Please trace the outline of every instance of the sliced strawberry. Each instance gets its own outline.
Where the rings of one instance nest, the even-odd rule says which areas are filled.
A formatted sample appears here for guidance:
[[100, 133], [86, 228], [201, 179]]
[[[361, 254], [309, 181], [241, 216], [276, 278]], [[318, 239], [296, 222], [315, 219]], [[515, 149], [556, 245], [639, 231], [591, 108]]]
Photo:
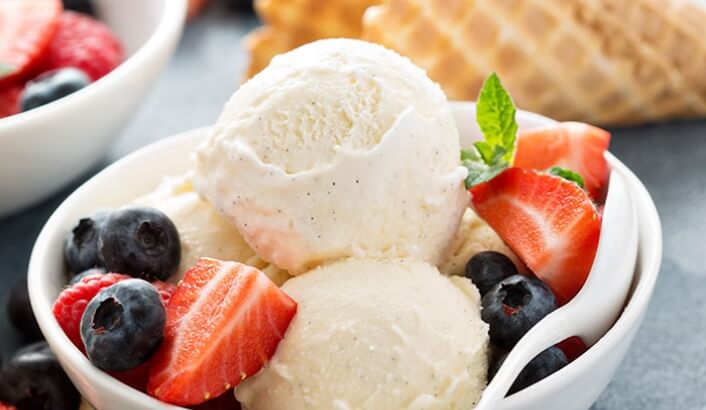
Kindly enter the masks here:
[[58, 19], [62, 9], [62, 3], [58, 0], [2, 0], [0, 4], [0, 86], [15, 82], [24, 77], [34, 66], [45, 52], [58, 26]]
[[21, 84], [9, 84], [4, 86], [0, 86], [0, 118], [6, 117], [18, 113], [20, 110], [19, 98], [23, 88]]
[[109, 28], [99, 21], [81, 13], [67, 11], [61, 14], [57, 32], [50, 44], [45, 57], [41, 64], [42, 72], [60, 68], [73, 67], [83, 70], [94, 81], [102, 77], [119, 65], [123, 58], [123, 51], [121, 43], [112, 33]]
[[587, 188], [593, 198], [599, 201], [603, 199], [609, 174], [609, 168], [604, 155], [609, 145], [611, 135], [606, 131], [588, 124], [573, 122], [566, 122], [546, 127], [523, 131], [518, 134], [518, 142], [514, 165], [520, 168], [544, 170], [551, 167], [556, 166], [567, 168], [580, 174], [584, 179]]
[[208, 258], [201, 258], [197, 265], [189, 270], [173, 295], [167, 308], [167, 322], [163, 344], [154, 358], [148, 385], [148, 392], [163, 401], [180, 405], [195, 405], [222, 394], [259, 370], [273, 355], [297, 309], [297, 304], [257, 269], [235, 262], [225, 262]]
[[479, 216], [487, 222], [529, 268], [553, 290], [560, 304], [564, 304], [579, 292], [589, 273], [597, 250], [601, 220], [591, 199], [586, 192], [574, 183], [555, 176], [518, 168], [509, 168], [491, 180], [470, 188], [472, 205]]

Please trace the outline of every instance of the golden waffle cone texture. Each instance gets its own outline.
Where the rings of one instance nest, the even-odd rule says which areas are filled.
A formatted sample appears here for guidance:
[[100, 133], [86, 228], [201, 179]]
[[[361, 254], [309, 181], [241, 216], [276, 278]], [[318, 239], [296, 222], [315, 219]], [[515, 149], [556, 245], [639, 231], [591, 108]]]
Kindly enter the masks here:
[[383, 44], [409, 57], [443, 87], [451, 100], [475, 100], [484, 79], [493, 71], [498, 73], [520, 107], [562, 120], [579, 120], [608, 125], [637, 123], [679, 117], [706, 116], [706, 43], [704, 34], [706, 11], [687, 0], [257, 0], [256, 9], [267, 25], [254, 31], [245, 41], [252, 58], [246, 77], [254, 75], [267, 65], [273, 56], [321, 38], [340, 37], [362, 38]]
[[257, 29], [246, 38], [245, 45], [251, 56], [251, 61], [246, 73], [247, 78], [251, 77], [268, 65], [273, 56], [290, 50], [306, 43], [320, 39], [341, 37], [350, 38], [360, 38], [362, 28], [362, 15], [369, 6], [381, 3], [382, 0], [255, 0], [255, 7], [258, 14], [267, 25]]

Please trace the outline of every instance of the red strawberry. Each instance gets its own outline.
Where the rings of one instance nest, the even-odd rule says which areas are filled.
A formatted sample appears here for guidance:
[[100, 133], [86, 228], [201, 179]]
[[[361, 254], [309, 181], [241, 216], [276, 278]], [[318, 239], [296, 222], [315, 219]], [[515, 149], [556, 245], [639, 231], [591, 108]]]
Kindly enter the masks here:
[[167, 322], [163, 344], [154, 358], [147, 392], [163, 401], [180, 405], [195, 405], [222, 394], [259, 370], [273, 355], [297, 309], [297, 304], [257, 269], [235, 262], [225, 262], [208, 258], [201, 258], [197, 265], [189, 270], [175, 292], [167, 308]]
[[0, 403], [0, 410], [17, 410], [15, 406], [9, 405], [4, 403]]
[[574, 183], [559, 177], [519, 168], [509, 168], [491, 180], [470, 188], [472, 204], [479, 216], [487, 222], [531, 270], [553, 290], [559, 304], [564, 304], [579, 292], [590, 271], [597, 251], [601, 220], [591, 199], [586, 192]]
[[72, 67], [79, 68], [88, 74], [94, 81], [102, 77], [119, 65], [123, 58], [123, 50], [120, 42], [111, 32], [109, 28], [102, 23], [84, 14], [68, 11], [61, 14], [59, 21], [59, 27], [48, 49], [46, 57], [42, 64], [43, 72], [59, 68]]
[[0, 118], [6, 117], [17, 113], [20, 111], [19, 100], [23, 87], [18, 84], [8, 84], [10, 85], [0, 86]]
[[44, 53], [57, 29], [59, 16], [62, 9], [62, 1], [54, 0], [2, 0], [0, 4], [0, 86], [15, 82], [26, 76]]
[[579, 357], [589, 349], [584, 342], [579, 337], [573, 336], [557, 344], [557, 347], [563, 351], [570, 363]]
[[113, 273], [109, 274], [96, 276], [89, 276], [84, 278], [79, 282], [72, 286], [63, 290], [55, 302], [53, 308], [53, 313], [59, 324], [71, 341], [83, 352], [84, 348], [80, 333], [80, 322], [87, 305], [99, 291], [120, 281], [131, 278], [130, 276]]
[[567, 168], [580, 174], [584, 179], [586, 186], [592, 197], [599, 201], [603, 199], [609, 174], [609, 168], [604, 154], [608, 147], [611, 136], [607, 131], [590, 125], [574, 122], [565, 122], [547, 127], [520, 132], [518, 136], [518, 142], [515, 159], [513, 165], [520, 168], [544, 170], [551, 167], [556, 166]]

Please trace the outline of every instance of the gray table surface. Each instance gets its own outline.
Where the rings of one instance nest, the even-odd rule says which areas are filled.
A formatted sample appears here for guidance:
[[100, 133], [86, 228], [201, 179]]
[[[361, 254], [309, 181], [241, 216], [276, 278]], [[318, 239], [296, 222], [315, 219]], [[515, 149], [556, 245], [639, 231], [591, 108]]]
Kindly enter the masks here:
[[[593, 407], [597, 410], [618, 409], [706, 409], [706, 266], [703, 261], [706, 251], [706, 121], [695, 121], [613, 130], [612, 152], [624, 161], [643, 181], [653, 196], [662, 218], [664, 233], [664, 262], [652, 303], [636, 340], [614, 379]], [[246, 63], [246, 57], [240, 43], [242, 36], [258, 23], [253, 17], [226, 11], [215, 6], [187, 27], [178, 51], [140, 110], [113, 145], [100, 166], [90, 174], [139, 147], [179, 132], [213, 123], [225, 102], [239, 82]], [[23, 212], [0, 220], [0, 306], [4, 306], [11, 285], [25, 275], [32, 245], [41, 227], [53, 211], [74, 188], [91, 175], [88, 174], [59, 194]], [[21, 341], [0, 313], [0, 354], [6, 358]]]

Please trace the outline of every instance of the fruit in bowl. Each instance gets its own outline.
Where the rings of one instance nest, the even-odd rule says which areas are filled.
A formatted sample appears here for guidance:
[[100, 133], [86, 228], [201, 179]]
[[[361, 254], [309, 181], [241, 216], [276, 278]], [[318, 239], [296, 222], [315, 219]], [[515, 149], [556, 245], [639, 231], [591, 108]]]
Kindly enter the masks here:
[[107, 26], [90, 16], [70, 10], [64, 10], [61, 2], [57, 0], [8, 0], [0, 3], [0, 22], [4, 21], [12, 28], [2, 34], [0, 49], [0, 118], [26, 111], [59, 99], [89, 85], [93, 81], [98, 80], [119, 65], [124, 57], [122, 45]]
[[0, 2], [0, 101], [0, 194], [0, 218], [8, 215], [56, 192], [100, 161], [109, 145], [134, 112], [175, 49], [184, 21], [187, 0], [83, 0], [85, 4], [91, 4], [94, 14], [88, 15], [67, 7], [81, 8], [80, 1], [66, 1], [64, 10], [58, 0], [8, 0]]
[[[513, 168], [513, 158], [523, 156], [513, 104], [496, 77], [490, 77], [479, 98], [477, 120], [486, 139], [462, 150], [450, 107], [438, 88], [407, 60], [375, 45], [349, 40], [332, 40], [311, 44], [278, 61], [235, 94], [210, 135], [199, 143], [196, 167], [185, 178], [195, 182], [171, 188], [168, 205], [158, 200], [149, 208], [131, 206], [165, 173], [116, 199], [75, 209], [59, 211], [65, 243], [65, 261], [74, 274], [86, 268], [105, 268], [112, 273], [91, 273], [60, 293], [55, 302], [57, 320], [39, 319], [44, 327], [71, 322], [69, 335], [50, 339], [59, 344], [72, 340], [70, 374], [92, 373], [95, 382], [121, 398], [120, 405], [158, 408], [160, 403], [144, 395], [124, 396], [98, 367], [166, 403], [193, 407], [233, 393], [249, 409], [346, 406], [401, 409], [408, 403], [431, 408], [470, 408], [476, 403], [487, 380], [490, 354], [499, 358], [536, 322], [576, 294], [587, 276], [600, 233], [600, 215], [581, 175], [566, 167], [588, 169], [607, 166], [604, 155], [595, 163], [568, 161], [559, 169]], [[476, 252], [465, 254], [467, 276], [448, 276], [439, 271], [456, 237], [479, 231], [462, 226], [472, 207], [495, 234], [494, 241], [508, 248], [507, 253]], [[142, 351], [152, 353], [118, 365], [95, 359], [101, 352], [80, 353], [98, 333], [108, 336], [116, 330], [128, 349], [146, 331], [156, 345]], [[525, 368], [517, 390], [561, 368], [582, 353], [580, 342], [572, 341], [560, 345]], [[136, 281], [150, 296], [150, 329], [132, 327], [132, 307], [123, 303], [120, 288]], [[155, 298], [155, 278], [177, 283], [167, 302]], [[201, 258], [182, 274], [181, 258], [197, 249]], [[242, 249], [225, 251], [210, 236], [228, 237]], [[196, 144], [195, 140], [174, 153], [181, 163]], [[304, 144], [285, 140], [301, 127]], [[142, 179], [142, 170], [124, 167], [120, 171]], [[282, 268], [293, 276], [278, 285]], [[287, 150], [303, 150], [298, 157], [289, 158]], [[383, 222], [392, 217], [401, 218], [405, 224]], [[563, 124], [544, 131], [563, 133]], [[183, 164], [169, 173], [189, 171]], [[608, 181], [597, 179], [598, 193]], [[144, 158], [155, 158], [161, 145]]]

